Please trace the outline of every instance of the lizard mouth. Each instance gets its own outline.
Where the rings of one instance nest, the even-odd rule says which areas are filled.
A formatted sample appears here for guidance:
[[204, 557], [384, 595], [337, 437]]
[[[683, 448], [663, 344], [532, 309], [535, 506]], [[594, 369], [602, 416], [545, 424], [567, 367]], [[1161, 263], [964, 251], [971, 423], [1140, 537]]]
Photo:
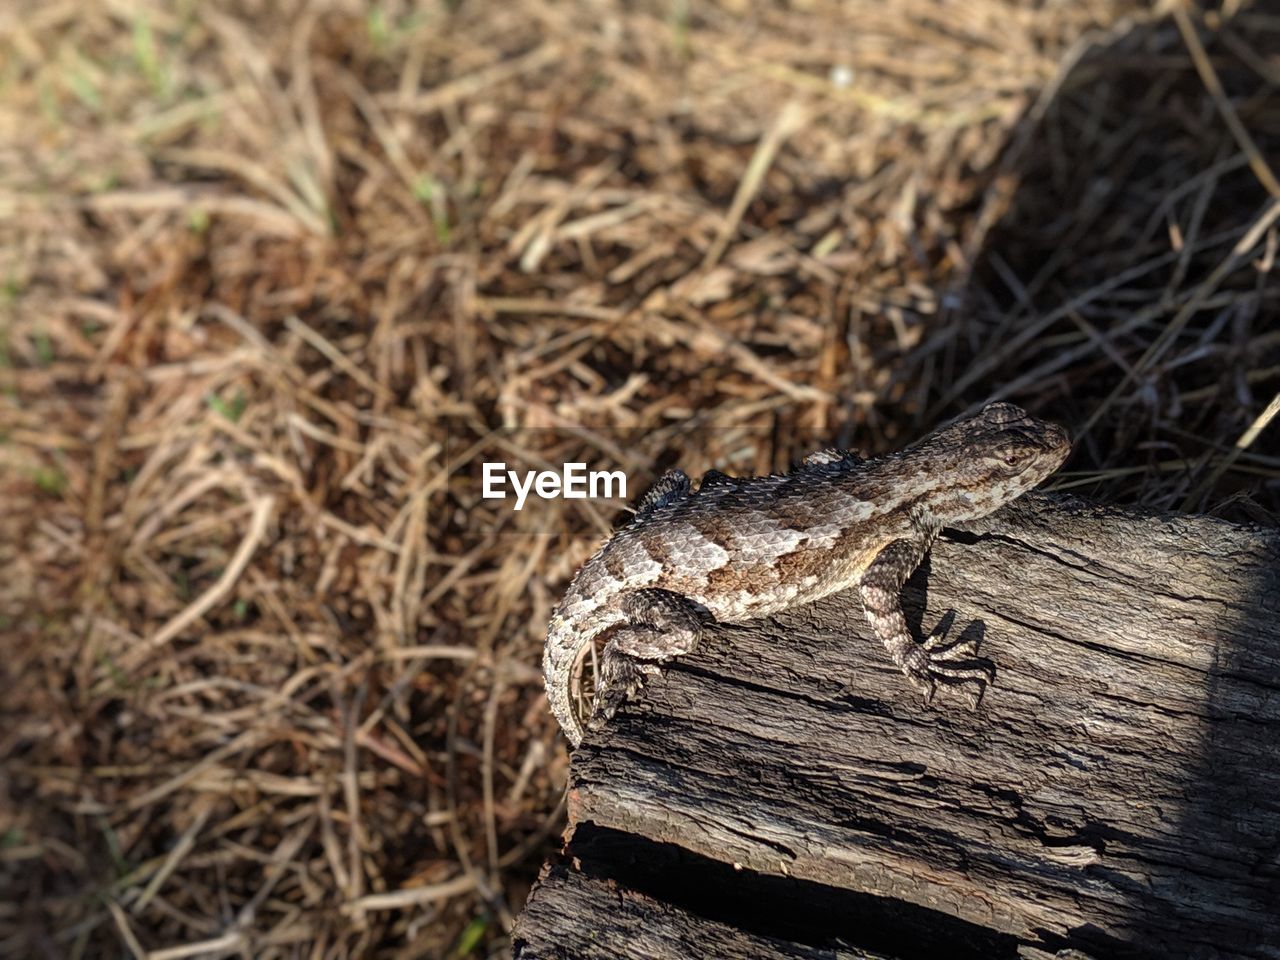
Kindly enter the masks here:
[[1031, 457], [1028, 469], [1024, 475], [1030, 481], [1028, 488], [1037, 485], [1059, 469], [1071, 453], [1071, 441], [1066, 431], [1057, 425], [1044, 424], [1041, 435], [1035, 438], [1036, 453]]

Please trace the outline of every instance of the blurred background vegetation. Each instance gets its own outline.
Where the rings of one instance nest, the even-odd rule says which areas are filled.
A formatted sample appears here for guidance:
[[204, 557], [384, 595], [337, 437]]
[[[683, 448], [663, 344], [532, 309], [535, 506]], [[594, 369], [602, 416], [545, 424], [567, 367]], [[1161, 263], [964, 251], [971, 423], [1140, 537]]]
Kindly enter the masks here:
[[882, 452], [994, 396], [1070, 426], [1077, 451], [1055, 486], [1090, 497], [1271, 525], [1280, 502], [1280, 445], [1266, 425], [1280, 381], [1277, 253], [1280, 21], [1264, 4], [882, 0], [755, 2], [224, 0], [12, 0], [0, 9], [0, 571], [0, 955], [60, 957], [503, 956], [509, 924], [562, 827], [567, 757], [541, 690], [540, 651], [550, 604], [617, 517], [591, 502], [564, 501], [518, 514], [480, 498], [469, 467], [490, 458], [524, 471], [580, 459], [646, 484], [667, 466], [764, 473], [832, 442]]

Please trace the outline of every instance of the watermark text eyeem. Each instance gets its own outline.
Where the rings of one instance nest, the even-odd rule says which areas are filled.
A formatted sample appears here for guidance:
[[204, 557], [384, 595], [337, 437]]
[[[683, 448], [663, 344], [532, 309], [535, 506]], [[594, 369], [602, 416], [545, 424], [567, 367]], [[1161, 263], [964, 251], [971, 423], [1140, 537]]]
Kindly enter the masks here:
[[565, 463], [561, 471], [527, 471], [521, 476], [517, 471], [508, 470], [506, 462], [484, 462], [482, 496], [486, 499], [506, 499], [508, 483], [515, 494], [514, 510], [520, 511], [531, 491], [543, 499], [627, 498], [627, 479], [623, 471], [588, 471], [585, 463], [577, 462]]

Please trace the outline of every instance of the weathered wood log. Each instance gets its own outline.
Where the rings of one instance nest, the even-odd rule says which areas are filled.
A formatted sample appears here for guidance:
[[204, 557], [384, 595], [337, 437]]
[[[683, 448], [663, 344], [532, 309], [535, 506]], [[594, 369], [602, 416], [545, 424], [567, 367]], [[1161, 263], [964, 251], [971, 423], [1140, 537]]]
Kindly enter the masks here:
[[[840, 595], [774, 618], [712, 629], [698, 651], [674, 665], [573, 756], [569, 854], [586, 823], [687, 850], [754, 875], [786, 875], [822, 888], [923, 907], [913, 926], [957, 920], [990, 932], [1003, 949], [1079, 949], [1097, 955], [1280, 956], [1280, 535], [1208, 519], [1155, 516], [1046, 497], [1029, 497], [963, 532], [948, 531], [905, 591], [908, 619], [926, 632], [941, 620], [951, 637], [982, 637], [982, 654], [997, 664], [997, 681], [976, 712], [942, 692], [932, 707], [921, 704], [869, 633], [856, 596]], [[563, 952], [531, 956], [596, 956], [570, 946], [601, 918], [568, 914], [561, 917]], [[771, 905], [761, 902], [751, 920], [761, 929]], [[841, 938], [857, 947], [857, 929]]]

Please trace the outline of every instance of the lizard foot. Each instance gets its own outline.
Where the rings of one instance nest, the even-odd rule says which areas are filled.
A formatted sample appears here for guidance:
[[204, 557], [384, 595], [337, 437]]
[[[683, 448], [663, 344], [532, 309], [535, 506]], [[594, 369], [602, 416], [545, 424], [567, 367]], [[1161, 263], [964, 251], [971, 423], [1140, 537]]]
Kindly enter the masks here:
[[911, 650], [901, 667], [912, 684], [924, 693], [926, 704], [931, 703], [939, 686], [963, 693], [972, 709], [979, 707], [987, 686], [994, 682], [994, 668], [977, 657], [978, 639], [972, 638], [949, 643], [944, 636], [934, 634], [926, 638], [924, 642]]
[[632, 592], [622, 599], [621, 606], [629, 622], [619, 626], [604, 647], [595, 692], [596, 707], [587, 727], [595, 730], [614, 715], [624, 702], [642, 688], [647, 678], [660, 673], [660, 663], [690, 652], [695, 648], [702, 633], [704, 618], [700, 609], [682, 595], [662, 589], [640, 589]]
[[615, 715], [620, 707], [643, 687], [647, 678], [657, 675], [661, 670], [658, 664], [639, 660], [625, 655], [614, 653], [603, 658], [595, 698], [595, 706], [587, 725], [590, 730], [598, 730]]

